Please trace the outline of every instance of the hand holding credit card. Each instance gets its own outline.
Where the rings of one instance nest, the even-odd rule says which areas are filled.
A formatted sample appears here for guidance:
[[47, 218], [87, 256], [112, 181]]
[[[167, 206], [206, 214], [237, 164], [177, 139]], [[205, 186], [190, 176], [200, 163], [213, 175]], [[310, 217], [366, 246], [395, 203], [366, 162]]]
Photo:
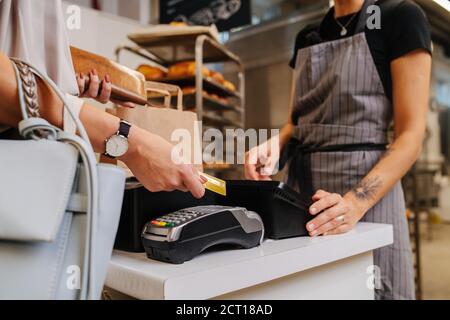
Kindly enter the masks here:
[[204, 173], [200, 172], [199, 173], [200, 177], [203, 177], [208, 182], [204, 183], [205, 190], [206, 189], [215, 193], [225, 196], [227, 195], [226, 186], [226, 182], [222, 180]]

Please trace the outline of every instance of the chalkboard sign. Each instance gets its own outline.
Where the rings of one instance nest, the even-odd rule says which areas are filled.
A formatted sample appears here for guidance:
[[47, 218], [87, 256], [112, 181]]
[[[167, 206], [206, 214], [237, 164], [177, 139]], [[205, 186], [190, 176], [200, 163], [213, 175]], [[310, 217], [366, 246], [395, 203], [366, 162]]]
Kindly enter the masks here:
[[209, 26], [215, 23], [220, 31], [224, 31], [251, 23], [251, 7], [250, 0], [160, 0], [160, 23], [169, 23], [175, 21], [180, 21], [185, 22], [191, 25], [202, 25]]

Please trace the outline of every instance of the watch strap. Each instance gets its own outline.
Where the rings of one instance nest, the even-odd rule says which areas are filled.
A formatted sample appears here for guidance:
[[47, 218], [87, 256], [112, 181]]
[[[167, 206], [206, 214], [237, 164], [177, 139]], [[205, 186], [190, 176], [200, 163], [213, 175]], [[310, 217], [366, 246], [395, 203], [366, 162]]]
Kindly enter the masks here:
[[123, 120], [120, 121], [119, 131], [118, 129], [118, 134], [127, 138], [128, 138], [130, 132], [131, 126], [131, 124]]
[[117, 158], [110, 155], [106, 152], [102, 154], [104, 156], [112, 160], [116, 160]]
[[[126, 121], [122, 119], [121, 120], [119, 125], [119, 129], [115, 136], [124, 136], [127, 140], [131, 129], [131, 127], [132, 125]], [[106, 150], [103, 154], [103, 156], [107, 157], [107, 158], [115, 160], [116, 158], [116, 157], [109, 155], [107, 151]], [[106, 140], [106, 144], [107, 144], [109, 140], [110, 139]]]

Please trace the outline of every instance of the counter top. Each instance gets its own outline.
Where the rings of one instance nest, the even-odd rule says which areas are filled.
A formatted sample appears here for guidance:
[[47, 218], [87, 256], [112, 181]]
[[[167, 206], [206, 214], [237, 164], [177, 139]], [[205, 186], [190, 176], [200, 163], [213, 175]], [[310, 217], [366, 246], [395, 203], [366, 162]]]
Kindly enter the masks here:
[[267, 240], [259, 247], [247, 250], [232, 250], [212, 252], [208, 252], [182, 265], [173, 265], [147, 259], [145, 254], [138, 254], [115, 251], [112, 257], [106, 282], [106, 286], [130, 296], [140, 299], [208, 299], [277, 279], [373, 250], [393, 243], [393, 230], [391, 225], [387, 225], [367, 223], [360, 223], [350, 232], [343, 235], [313, 238], [305, 237], [275, 241]]

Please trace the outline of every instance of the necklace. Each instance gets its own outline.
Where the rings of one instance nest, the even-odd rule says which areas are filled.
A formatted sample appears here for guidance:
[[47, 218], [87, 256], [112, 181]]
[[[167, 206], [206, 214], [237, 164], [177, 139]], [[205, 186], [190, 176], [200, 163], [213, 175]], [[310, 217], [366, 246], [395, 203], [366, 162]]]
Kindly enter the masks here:
[[342, 36], [343, 36], [347, 35], [348, 31], [347, 28], [356, 16], [359, 13], [357, 12], [353, 14], [353, 15], [345, 25], [341, 24], [337, 18], [335, 16], [334, 19], [338, 25], [342, 28], [340, 34]]

